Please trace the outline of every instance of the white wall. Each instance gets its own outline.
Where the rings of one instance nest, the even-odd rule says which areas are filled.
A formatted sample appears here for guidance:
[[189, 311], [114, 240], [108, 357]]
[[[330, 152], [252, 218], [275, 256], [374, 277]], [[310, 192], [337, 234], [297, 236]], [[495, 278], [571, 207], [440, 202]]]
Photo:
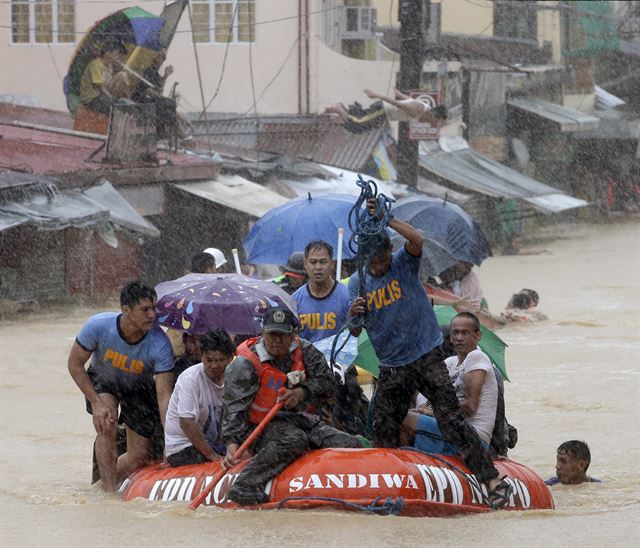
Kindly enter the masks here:
[[[260, 114], [298, 113], [298, 0], [256, 0], [256, 41], [251, 47], [256, 98], [260, 98], [257, 109]], [[386, 93], [393, 87], [398, 66], [396, 61], [367, 61], [348, 58], [322, 44], [323, 13], [318, 13], [322, 8], [322, 0], [310, 0], [309, 52], [310, 112], [322, 112], [327, 104], [334, 102], [352, 103], [355, 99], [366, 105], [372, 102], [361, 91], [367, 88]], [[35, 45], [11, 44], [10, 17], [10, 4], [0, 4], [0, 95], [35, 96], [43, 107], [66, 111], [62, 82], [77, 44], [41, 44]], [[209, 112], [246, 112], [253, 104], [249, 61], [250, 45], [242, 43], [229, 45], [226, 67], [218, 95], [208, 108]], [[168, 92], [174, 82], [179, 82], [178, 90], [181, 96], [180, 109], [186, 111], [201, 111], [202, 105], [188, 17], [186, 10], [168, 54], [168, 61], [176, 70], [165, 85]], [[206, 104], [211, 100], [220, 79], [226, 44], [199, 44], [197, 46]], [[135, 5], [134, 2], [89, 3], [85, 0], [76, 4], [76, 32], [83, 32], [97, 20], [120, 8]], [[159, 15], [164, 3], [154, 0], [139, 4], [148, 11]], [[425, 64], [425, 70], [437, 70], [434, 64]], [[459, 70], [458, 63], [450, 63], [450, 70]], [[273, 83], [262, 93], [273, 78]]]

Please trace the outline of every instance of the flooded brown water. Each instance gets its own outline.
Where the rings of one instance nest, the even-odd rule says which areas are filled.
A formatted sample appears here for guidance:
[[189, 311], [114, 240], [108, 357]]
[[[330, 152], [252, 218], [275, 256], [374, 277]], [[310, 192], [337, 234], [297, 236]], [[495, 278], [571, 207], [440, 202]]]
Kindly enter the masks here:
[[562, 230], [562, 239], [536, 247], [537, 254], [497, 257], [486, 261], [479, 272], [486, 296], [496, 312], [505, 304], [512, 293], [526, 286], [540, 291], [542, 309], [551, 320], [539, 324], [510, 326], [499, 333], [508, 342], [507, 363], [512, 382], [506, 386], [508, 419], [519, 428], [520, 443], [510, 456], [531, 467], [544, 478], [554, 475], [555, 449], [563, 441], [574, 437], [589, 442], [593, 460], [589, 472], [606, 483], [552, 488], [556, 511], [504, 512], [448, 519], [381, 517], [331, 512], [265, 512], [202, 510], [194, 513], [181, 506], [140, 501], [124, 504], [89, 487], [93, 427], [80, 393], [65, 370], [68, 350], [83, 321], [99, 309], [77, 308], [22, 317], [0, 324], [0, 546], [208, 546], [409, 546], [640, 546], [640, 393], [640, 229], [638, 224], [597, 226], [572, 226]]

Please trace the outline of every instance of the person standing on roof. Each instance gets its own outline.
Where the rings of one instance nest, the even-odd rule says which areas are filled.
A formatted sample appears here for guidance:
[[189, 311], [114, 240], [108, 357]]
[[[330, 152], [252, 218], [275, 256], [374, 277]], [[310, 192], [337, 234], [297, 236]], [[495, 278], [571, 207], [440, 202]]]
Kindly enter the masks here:
[[[401, 425], [410, 407], [412, 398], [417, 390], [428, 398], [431, 403], [440, 429], [448, 441], [457, 446], [471, 472], [488, 486], [490, 502], [496, 507], [506, 504], [513, 488], [507, 480], [502, 480], [478, 434], [465, 418], [460, 408], [445, 362], [441, 346], [443, 338], [435, 313], [420, 279], [419, 273], [423, 242], [421, 234], [410, 225], [391, 216], [388, 226], [397, 232], [407, 240], [401, 249], [393, 253], [390, 239], [386, 231], [371, 239], [366, 254], [368, 258], [367, 274], [364, 284], [365, 298], [358, 295], [360, 282], [359, 273], [355, 273], [349, 280], [349, 292], [353, 301], [350, 311], [352, 317], [364, 315], [366, 306], [365, 326], [371, 342], [380, 362], [380, 373], [376, 389], [376, 403], [373, 414], [373, 442], [377, 447], [395, 447], [399, 446]], [[375, 199], [370, 199], [367, 205], [371, 215], [379, 219], [382, 214]], [[360, 334], [362, 327], [352, 327], [351, 332], [356, 336]]]
[[283, 275], [273, 280], [277, 285], [286, 292], [291, 295], [299, 288], [306, 283], [308, 279], [304, 264], [304, 252], [294, 252], [289, 257], [286, 264], [282, 269]]
[[[298, 337], [295, 332], [299, 322], [290, 311], [281, 307], [272, 307], [266, 311], [262, 321], [262, 336], [244, 341], [237, 349], [237, 357], [226, 369], [223, 402], [222, 440], [226, 443], [226, 455], [223, 465], [228, 468], [240, 462], [234, 456], [238, 448], [278, 401], [284, 401], [284, 408], [277, 413], [258, 438], [252, 449], [254, 457], [241, 471], [229, 492], [229, 500], [242, 505], [260, 504], [269, 500], [264, 488], [269, 480], [310, 449], [335, 447], [358, 448], [362, 446], [357, 439], [322, 422], [316, 412], [315, 405], [333, 396], [335, 385], [332, 375], [322, 353], [309, 342]], [[280, 388], [286, 388], [284, 394], [278, 396]]]
[[333, 278], [334, 266], [332, 245], [320, 240], [310, 242], [306, 247], [304, 254], [304, 266], [310, 281], [291, 295], [297, 304], [297, 311], [300, 322], [299, 336], [313, 342], [337, 334], [347, 322], [350, 302], [348, 288]]

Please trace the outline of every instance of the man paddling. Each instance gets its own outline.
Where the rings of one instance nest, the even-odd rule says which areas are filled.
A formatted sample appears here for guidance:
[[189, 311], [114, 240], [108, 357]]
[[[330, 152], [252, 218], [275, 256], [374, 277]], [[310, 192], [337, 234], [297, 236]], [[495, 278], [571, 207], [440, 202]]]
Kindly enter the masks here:
[[[399, 443], [400, 427], [409, 409], [413, 395], [417, 390], [428, 398], [431, 403], [439, 426], [446, 439], [456, 446], [470, 469], [488, 487], [491, 503], [497, 507], [506, 504], [513, 488], [508, 481], [502, 481], [476, 431], [466, 420], [459, 407], [457, 398], [446, 367], [441, 346], [443, 338], [433, 309], [419, 277], [420, 261], [424, 241], [419, 232], [406, 222], [391, 218], [388, 225], [406, 239], [405, 245], [394, 254], [389, 236], [384, 232], [373, 238], [366, 252], [368, 258], [367, 275], [364, 281], [366, 299], [358, 296], [359, 274], [354, 274], [349, 280], [349, 291], [353, 301], [350, 311], [351, 316], [363, 315], [367, 306], [365, 325], [371, 342], [380, 361], [380, 373], [376, 390], [376, 402], [373, 415], [373, 441], [377, 447], [397, 447]], [[370, 214], [375, 217], [381, 216], [375, 199], [369, 199], [368, 206]], [[361, 328], [351, 329], [353, 335], [359, 335]]]
[[[278, 400], [284, 401], [284, 410], [277, 413], [257, 440], [253, 448], [254, 457], [238, 476], [228, 495], [230, 500], [242, 505], [251, 505], [265, 502], [268, 498], [265, 489], [267, 482], [308, 450], [314, 448], [347, 447], [357, 448], [361, 446], [356, 438], [327, 425], [315, 413], [314, 404], [333, 396], [334, 382], [323, 355], [308, 341], [298, 338], [295, 332], [299, 322], [291, 312], [281, 307], [273, 307], [266, 311], [262, 324], [262, 336], [247, 340], [238, 347], [236, 359], [226, 369], [223, 402], [222, 438], [228, 449], [223, 465], [230, 467], [238, 463], [235, 453], [242, 443]], [[286, 390], [278, 397], [280, 388]]]
[[[86, 398], [87, 411], [93, 415], [93, 422], [97, 435], [95, 449], [103, 487], [108, 492], [115, 491], [119, 482], [136, 469], [148, 463], [152, 453], [152, 440], [164, 438], [162, 428], [173, 385], [173, 356], [170, 342], [160, 327], [155, 326], [155, 305], [157, 297], [154, 289], [139, 282], [131, 282], [123, 288], [120, 296], [121, 312], [106, 312], [92, 316], [84, 325], [73, 344], [68, 360], [69, 373]], [[127, 452], [118, 458], [117, 439], [118, 408], [127, 433]], [[89, 368], [85, 370], [85, 364], [90, 359]]]

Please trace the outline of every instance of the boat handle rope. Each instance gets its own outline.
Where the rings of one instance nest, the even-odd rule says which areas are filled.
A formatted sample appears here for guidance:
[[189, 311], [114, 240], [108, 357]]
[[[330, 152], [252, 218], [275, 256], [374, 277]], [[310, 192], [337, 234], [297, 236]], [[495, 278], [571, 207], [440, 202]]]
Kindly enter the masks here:
[[400, 515], [404, 508], [404, 497], [388, 497], [382, 504], [378, 504], [382, 497], [378, 497], [372, 501], [370, 505], [366, 506], [350, 502], [344, 499], [331, 497], [297, 497], [287, 497], [278, 502], [275, 508], [280, 510], [287, 502], [294, 501], [316, 501], [337, 503], [352, 509], [369, 513], [387, 515]]

